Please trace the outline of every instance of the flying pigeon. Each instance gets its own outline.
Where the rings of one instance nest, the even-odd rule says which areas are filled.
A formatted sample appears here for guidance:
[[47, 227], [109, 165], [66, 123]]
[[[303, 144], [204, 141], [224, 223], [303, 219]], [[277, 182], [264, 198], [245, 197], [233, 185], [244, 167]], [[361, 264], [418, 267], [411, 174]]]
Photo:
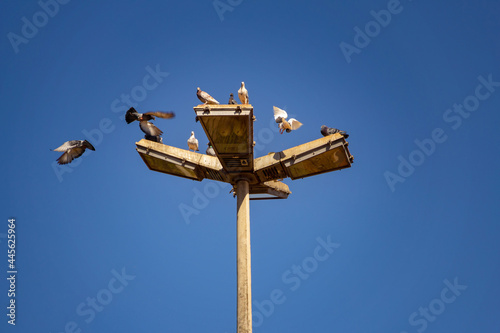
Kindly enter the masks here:
[[229, 98], [228, 104], [238, 104], [234, 98], [233, 94], [231, 92], [230, 96], [230, 100]]
[[203, 91], [198, 87], [197, 90], [197, 96], [200, 100], [202, 102], [205, 104], [216, 104], [216, 105], [220, 104], [220, 103], [207, 93]]
[[84, 152], [86, 148], [90, 149], [95, 151], [95, 148], [86, 140], [72, 140], [67, 142], [52, 151], [64, 152], [57, 160], [58, 164], [63, 165], [61, 164], [66, 164], [70, 163], [74, 159], [80, 157]]
[[333, 134], [338, 133], [342, 135], [347, 139], [350, 136], [344, 131], [342, 131], [338, 129], [334, 128], [327, 127], [326, 125], [322, 125], [321, 128], [321, 133], [323, 136], [327, 136]]
[[148, 121], [151, 120], [155, 120], [155, 117], [163, 118], [168, 119], [175, 117], [175, 114], [172, 112], [165, 112], [157, 111], [153, 112], [139, 113], [132, 107], [126, 112], [125, 119], [128, 124], [134, 121], [139, 121], [139, 125], [141, 129], [146, 135], [153, 136], [159, 136], [163, 134], [163, 132], [153, 124]]
[[249, 104], [249, 98], [247, 89], [245, 87], [245, 83], [243, 82], [241, 83], [241, 87], [238, 91], [238, 96], [242, 104]]
[[195, 138], [194, 131], [192, 131], [191, 134], [190, 138], [187, 141], [189, 149], [189, 150], [198, 151], [199, 151], [198, 146], [198, 140]]
[[285, 110], [283, 110], [275, 106], [273, 106], [274, 112], [274, 116], [275, 120], [279, 125], [279, 130], [281, 135], [286, 130], [287, 133], [292, 131], [290, 130], [296, 130], [302, 126], [303, 124], [297, 120], [293, 118], [290, 118], [287, 122], [286, 117], [287, 119], [288, 115]]
[[215, 150], [213, 148], [210, 142], [207, 143], [208, 147], [206, 151], [206, 154], [212, 156], [216, 156]]

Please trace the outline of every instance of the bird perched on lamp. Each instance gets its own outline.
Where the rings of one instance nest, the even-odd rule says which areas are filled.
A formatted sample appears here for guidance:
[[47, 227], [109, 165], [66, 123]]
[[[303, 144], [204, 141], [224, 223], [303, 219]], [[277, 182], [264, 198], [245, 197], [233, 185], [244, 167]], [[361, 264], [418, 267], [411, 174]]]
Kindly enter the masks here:
[[229, 98], [228, 104], [232, 105], [237, 104], [238, 104], [234, 98], [234, 96], [231, 92], [230, 96], [230, 100]]
[[241, 82], [241, 86], [239, 90], [238, 91], [238, 96], [242, 104], [249, 104], [249, 97], [247, 89], [245, 87], [245, 83], [243, 82]]
[[189, 149], [189, 150], [198, 151], [199, 151], [198, 146], [198, 140], [195, 138], [194, 131], [192, 131], [191, 134], [190, 138], [187, 141]]
[[198, 87], [197, 90], [197, 96], [199, 100], [205, 104], [214, 104], [216, 105], [221, 104], [216, 100], [212, 97], [212, 96], [207, 93], [203, 91]]
[[206, 151], [206, 154], [210, 156], [216, 156], [216, 155], [215, 151], [210, 142], [207, 143], [208, 147]]
[[346, 132], [335, 128], [331, 128], [325, 125], [322, 125], [321, 128], [321, 134], [324, 136], [332, 135], [333, 134], [338, 133], [342, 135], [347, 139], [349, 136]]

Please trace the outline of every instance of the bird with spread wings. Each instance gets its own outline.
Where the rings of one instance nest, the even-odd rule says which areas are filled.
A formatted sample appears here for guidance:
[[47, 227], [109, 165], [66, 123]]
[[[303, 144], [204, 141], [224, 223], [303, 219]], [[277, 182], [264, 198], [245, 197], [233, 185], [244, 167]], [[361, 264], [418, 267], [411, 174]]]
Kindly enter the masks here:
[[81, 156], [87, 148], [91, 150], [96, 151], [92, 144], [86, 140], [69, 140], [59, 147], [52, 150], [59, 152], [64, 152], [57, 160], [58, 164], [62, 165], [70, 163], [73, 160]]
[[139, 113], [132, 106], [127, 112], [125, 116], [125, 119], [128, 124], [134, 121], [139, 121], [140, 128], [146, 135], [155, 137], [163, 134], [163, 132], [152, 123], [148, 120], [155, 120], [155, 117], [166, 119], [169, 119], [175, 117], [174, 112], [169, 112], [155, 111], [143, 113]]
[[303, 124], [297, 120], [293, 118], [288, 119], [287, 121], [288, 116], [287, 112], [275, 106], [273, 106], [274, 112], [274, 116], [275, 120], [279, 125], [279, 130], [281, 135], [285, 131], [288, 133], [301, 127]]

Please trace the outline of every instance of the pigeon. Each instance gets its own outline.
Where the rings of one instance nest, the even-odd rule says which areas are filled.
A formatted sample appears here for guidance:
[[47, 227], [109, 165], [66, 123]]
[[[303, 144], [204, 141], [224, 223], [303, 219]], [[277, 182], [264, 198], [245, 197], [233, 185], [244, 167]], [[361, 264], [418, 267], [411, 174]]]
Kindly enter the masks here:
[[216, 105], [220, 104], [220, 103], [207, 93], [203, 91], [198, 87], [197, 90], [197, 96], [200, 100], [202, 102], [205, 104], [216, 104]]
[[293, 118], [290, 118], [287, 122], [286, 117], [287, 119], [288, 115], [285, 111], [273, 105], [274, 113], [275, 122], [279, 124], [279, 130], [281, 135], [286, 130], [287, 133], [291, 132], [291, 130], [296, 130], [302, 126], [303, 124], [297, 120]]
[[338, 129], [334, 128], [327, 127], [326, 125], [322, 125], [321, 128], [321, 133], [323, 136], [327, 136], [333, 134], [338, 133], [342, 135], [347, 139], [350, 136], [344, 131], [342, 131]]
[[134, 121], [139, 121], [139, 125], [141, 129], [146, 135], [153, 136], [159, 136], [163, 134], [163, 132], [153, 124], [148, 121], [151, 120], [155, 120], [155, 116], [156, 117], [168, 119], [175, 117], [175, 114], [172, 112], [164, 112], [158, 111], [142, 113], [138, 113], [132, 106], [127, 112], [125, 116], [125, 119], [128, 124]]
[[208, 147], [206, 151], [206, 154], [212, 156], [216, 156], [215, 150], [213, 148], [210, 142], [207, 143]]
[[95, 148], [86, 140], [72, 140], [67, 142], [52, 151], [64, 152], [57, 160], [58, 164], [62, 165], [70, 163], [74, 159], [80, 157], [84, 152], [86, 148], [95, 151]]
[[199, 151], [198, 146], [198, 140], [195, 138], [194, 131], [192, 131], [191, 134], [190, 138], [187, 141], [189, 149], [189, 150], [198, 151]]
[[242, 104], [249, 104], [249, 98], [247, 89], [245, 87], [245, 83], [243, 82], [241, 83], [241, 87], [238, 91], [238, 96]]
[[233, 94], [231, 92], [230, 96], [230, 100], [229, 98], [228, 104], [238, 104], [234, 98]]
[[163, 143], [163, 140], [161, 136], [151, 136], [147, 134], [144, 136], [146, 140], [152, 141], [154, 142]]

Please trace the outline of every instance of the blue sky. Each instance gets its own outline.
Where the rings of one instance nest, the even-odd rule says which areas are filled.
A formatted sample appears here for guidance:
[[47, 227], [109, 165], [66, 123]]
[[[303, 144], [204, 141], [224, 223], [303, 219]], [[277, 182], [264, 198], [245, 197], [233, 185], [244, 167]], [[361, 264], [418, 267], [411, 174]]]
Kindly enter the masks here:
[[[7, 277], [7, 219], [16, 218], [16, 326], [7, 323], [8, 280], [0, 280], [1, 332], [236, 332], [236, 200], [229, 194], [230, 186], [210, 181], [197, 182], [149, 171], [134, 148], [143, 135], [136, 122], [127, 126], [123, 116], [130, 103], [140, 111], [159, 110], [176, 112], [175, 120], [156, 120], [166, 144], [186, 149], [190, 132], [194, 130], [204, 150], [207, 139], [191, 108], [199, 103], [195, 93], [198, 86], [223, 103], [245, 81], [257, 120], [254, 125], [257, 157], [319, 138], [321, 124], [346, 130], [354, 163], [352, 168], [300, 180], [285, 180], [292, 192], [287, 200], [251, 201], [252, 280], [254, 332], [491, 332], [499, 330], [499, 203], [500, 87], [500, 3], [496, 1], [272, 1], [111, 1], [101, 2], [32, 0], [0, 3], [2, 19], [0, 99], [4, 109], [2, 179], [4, 194], [1, 204], [0, 251], [1, 276]], [[71, 139], [88, 139], [97, 148], [62, 169], [53, 164], [60, 154], [50, 150]], [[281, 136], [272, 117], [272, 105], [285, 109], [304, 124], [299, 130]], [[196, 211], [188, 217], [180, 212], [186, 205]]]

